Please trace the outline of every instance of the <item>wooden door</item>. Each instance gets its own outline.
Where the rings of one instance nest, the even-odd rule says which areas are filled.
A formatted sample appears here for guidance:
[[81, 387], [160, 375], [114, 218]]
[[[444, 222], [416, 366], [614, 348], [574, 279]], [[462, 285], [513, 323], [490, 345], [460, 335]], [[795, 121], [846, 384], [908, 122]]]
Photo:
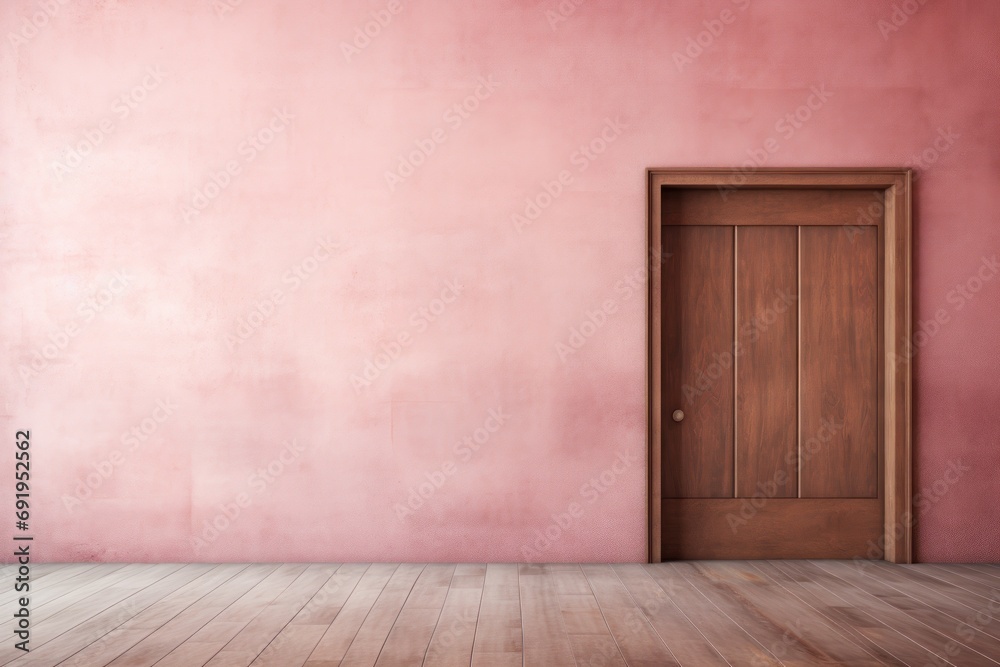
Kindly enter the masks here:
[[663, 559], [748, 558], [881, 558], [884, 517], [882, 489], [881, 264], [882, 210], [869, 225], [849, 225], [883, 193], [873, 189], [739, 189], [721, 194], [717, 189], [677, 189], [664, 190], [660, 236], [664, 255], [660, 279], [661, 390], [660, 394], [662, 553]]

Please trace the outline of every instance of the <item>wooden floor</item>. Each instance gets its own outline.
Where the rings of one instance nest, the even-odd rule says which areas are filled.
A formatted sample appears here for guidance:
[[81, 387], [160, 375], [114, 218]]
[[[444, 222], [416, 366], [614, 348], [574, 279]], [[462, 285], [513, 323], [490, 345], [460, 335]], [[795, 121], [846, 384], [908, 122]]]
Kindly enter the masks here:
[[624, 565], [271, 564], [43, 565], [33, 567], [31, 653], [14, 649], [11, 624], [15, 595], [5, 582], [0, 601], [4, 643], [0, 648], [0, 665], [211, 667], [261, 665], [326, 667], [356, 665], [594, 666], [837, 665], [999, 665], [1000, 651], [1000, 567], [989, 565], [893, 565], [836, 561], [743, 561]]

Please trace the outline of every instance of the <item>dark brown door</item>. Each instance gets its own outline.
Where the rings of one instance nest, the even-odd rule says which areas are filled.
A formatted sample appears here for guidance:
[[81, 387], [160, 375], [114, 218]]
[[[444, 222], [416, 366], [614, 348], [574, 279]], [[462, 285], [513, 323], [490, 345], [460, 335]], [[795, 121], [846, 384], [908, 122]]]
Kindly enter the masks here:
[[755, 190], [677, 189], [663, 195], [662, 340], [662, 558], [879, 558], [883, 525], [880, 425], [880, 224], [850, 225], [881, 193], [864, 190]]

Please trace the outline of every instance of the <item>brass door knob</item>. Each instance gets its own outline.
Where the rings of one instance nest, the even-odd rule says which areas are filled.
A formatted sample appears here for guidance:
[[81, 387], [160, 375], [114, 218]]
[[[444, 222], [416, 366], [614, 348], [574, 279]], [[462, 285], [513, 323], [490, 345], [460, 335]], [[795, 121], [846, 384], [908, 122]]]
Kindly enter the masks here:
[[684, 419], [685, 413], [681, 410], [675, 410], [672, 414], [672, 419], [676, 422], [680, 422]]

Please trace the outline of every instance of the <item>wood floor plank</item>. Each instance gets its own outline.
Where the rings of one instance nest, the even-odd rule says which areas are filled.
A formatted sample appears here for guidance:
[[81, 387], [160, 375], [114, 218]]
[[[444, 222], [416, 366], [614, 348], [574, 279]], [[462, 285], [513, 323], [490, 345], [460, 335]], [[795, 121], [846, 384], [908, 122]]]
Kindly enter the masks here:
[[377, 657], [376, 667], [418, 667], [422, 665], [432, 637], [438, 624], [456, 569], [455, 565], [428, 564], [418, 577], [393, 624]]
[[108, 643], [110, 637], [115, 630], [161, 600], [176, 594], [177, 589], [189, 585], [203, 587], [208, 576], [220, 566], [202, 564], [183, 567], [138, 592], [134, 595], [113, 605], [86, 621], [46, 643], [33, 649], [30, 654], [9, 663], [13, 667], [27, 666], [36, 667], [50, 667], [65, 661], [96, 643], [102, 646]]
[[381, 593], [355, 636], [341, 662], [341, 667], [358, 666], [363, 665], [367, 667], [375, 664], [389, 634], [425, 565], [421, 564], [400, 564]]
[[[32, 632], [32, 646], [40, 646], [100, 614], [110, 607], [124, 600], [173, 572], [185, 567], [179, 564], [128, 566], [126, 574], [112, 585], [100, 589], [89, 596], [83, 596], [79, 593], [71, 593], [52, 603], [47, 610], [58, 609], [45, 619], [34, 624]], [[8, 645], [0, 649], [0, 663], [22, 656], [22, 652]], [[111, 576], [116, 578], [120, 571]]]
[[954, 564], [947, 566], [959, 570], [968, 570], [982, 574], [993, 579], [992, 587], [997, 587], [1000, 583], [1000, 566], [995, 564], [979, 563], [963, 563], [961, 564]]
[[745, 664], [766, 665], [770, 667], [776, 667], [781, 664], [775, 657], [730, 619], [717, 611], [706, 598], [674, 569], [670, 563], [646, 565], [646, 570], [650, 575], [686, 614], [690, 621], [698, 630], [729, 663], [734, 665]]
[[211, 564], [53, 565], [39, 569], [49, 581], [35, 611], [30, 655], [0, 645], [0, 665], [15, 667], [249, 667], [344, 667], [352, 665], [391, 667], [510, 667], [522, 665], [735, 667], [739, 665], [815, 665], [1000, 667], [1000, 567], [979, 564], [898, 566], [882, 562], [818, 561], [702, 561], [651, 565], [501, 564], [344, 564]]
[[[827, 661], [836, 664], [870, 666], [886, 664], [846, 633], [813, 608], [746, 563], [721, 561], [694, 564], [706, 578], [718, 585], [719, 589], [747, 608], [749, 613], [784, 630], [782, 642], [796, 640], [809, 652], [817, 656], [817, 662]], [[780, 661], [786, 662], [785, 649], [779, 648], [771, 650]]]
[[394, 564], [373, 564], [366, 571], [336, 617], [332, 622], [306, 662], [306, 666], [337, 664], [342, 660], [366, 618], [398, 566]]
[[[873, 569], [865, 569], [862, 573], [908, 596], [916, 602], [931, 607], [938, 613], [953, 618], [956, 622], [974, 626], [976, 631], [984, 633], [1000, 641], [1000, 598], [993, 600], [986, 599], [932, 577], [920, 578], [897, 567], [881, 563]], [[1000, 646], [996, 652], [1000, 655]]]
[[211, 582], [194, 582], [178, 589], [173, 593], [121, 625], [93, 646], [89, 646], [67, 662], [67, 667], [83, 667], [96, 664], [105, 665], [117, 660], [122, 664], [121, 655], [128, 654], [133, 663], [138, 663], [145, 655], [158, 659], [189, 636], [186, 625], [203, 623], [205, 615], [217, 613], [220, 605], [244, 592], [265, 576], [268, 566], [225, 565], [211, 572]]
[[795, 571], [830, 592], [858, 615], [874, 623], [895, 630], [907, 639], [921, 647], [942, 664], [956, 664], [947, 657], [946, 645], [947, 640], [926, 628], [890, 605], [852, 586], [847, 586], [843, 581], [829, 574], [808, 561], [787, 561], [780, 564], [788, 571]]
[[[37, 609], [51, 601], [65, 594], [100, 578], [108, 576], [119, 569], [124, 568], [126, 564], [108, 564], [83, 563], [66, 565], [59, 568], [54, 568], [47, 577], [41, 578], [36, 573], [37, 566], [31, 566], [28, 577], [29, 593], [33, 608]], [[23, 593], [15, 591], [12, 585], [9, 589], [5, 586], [3, 594], [0, 598], [0, 613], [5, 615], [14, 608]], [[0, 580], [12, 582], [17, 574], [16, 568], [10, 567], [8, 572]]]
[[327, 629], [327, 625], [309, 625], [288, 623], [267, 646], [259, 656], [251, 663], [251, 667], [301, 667]]
[[[108, 565], [89, 569], [86, 572], [49, 587], [41, 591], [29, 591], [33, 620], [36, 624], [73, 604], [78, 600], [86, 598], [91, 592], [113, 586], [119, 582], [141, 573], [151, 566], [139, 565], [107, 564]], [[12, 602], [0, 609], [4, 618], [15, 609], [16, 602]]]
[[328, 627], [333, 621], [363, 576], [370, 566], [369, 564], [344, 564], [339, 567], [330, 579], [291, 621], [291, 625], [317, 625]]
[[920, 565], [904, 565], [899, 568], [906, 570], [906, 575], [914, 581], [925, 585], [939, 587], [942, 593], [975, 608], [990, 600], [992, 596], [991, 591], [956, 572], [953, 568], [937, 565], [924, 564]]
[[321, 564], [314, 564], [309, 566], [250, 621], [222, 650], [206, 663], [206, 667], [217, 667], [236, 664], [247, 667], [253, 662], [320, 589], [328, 582], [337, 569], [337, 565]]
[[551, 576], [556, 592], [563, 625], [569, 637], [569, 642], [575, 658], [578, 664], [603, 665], [624, 667], [625, 663], [588, 580], [579, 565], [544, 565], [543, 570]]
[[676, 658], [651, 626], [628, 591], [613, 570], [610, 565], [586, 565], [582, 567], [608, 627], [624, 661], [629, 665], [654, 666], [680, 665]]
[[995, 596], [1000, 590], [1000, 579], [992, 570], [995, 568], [987, 567], [976, 564], [950, 564], [938, 566], [949, 570], [987, 589], [989, 597]]
[[[521, 665], [523, 647], [518, 566], [513, 564], [488, 564], [486, 570], [472, 652], [472, 667], [509, 664], [516, 659], [516, 664]], [[465, 612], [460, 600], [454, 614], [458, 619], [471, 618], [472, 611]], [[471, 606], [471, 601], [464, 601], [465, 605]]]
[[[639, 610], [681, 665], [703, 665], [707, 667], [719, 666], [728, 664], [722, 656], [691, 622], [680, 607], [676, 605], [668, 594], [651, 578], [642, 565], [634, 564], [613, 566], [614, 571], [637, 604]], [[639, 622], [638, 615], [625, 618], [625, 624], [631, 627]]]
[[[708, 667], [728, 664], [712, 644], [691, 622], [681, 608], [676, 605], [669, 594], [645, 571], [645, 566], [637, 564], [613, 566], [615, 573], [636, 604], [639, 611], [681, 665], [704, 665]], [[640, 614], [631, 614], [625, 617], [625, 624], [633, 628], [640, 620]]]
[[745, 595], [744, 590], [731, 583], [719, 581], [717, 577], [711, 576], [718, 566], [710, 562], [672, 563], [672, 565], [720, 612], [730, 618], [780, 662], [789, 667], [805, 667], [818, 664], [836, 664], [840, 662], [829, 654], [819, 645], [806, 641], [794, 619], [769, 613], [759, 605], [756, 597]]
[[448, 592], [435, 628], [425, 653], [422, 664], [430, 666], [451, 667], [463, 666], [467, 667], [470, 663], [480, 617], [480, 612], [487, 569], [484, 565], [459, 564], [450, 583]]
[[866, 650], [885, 664], [905, 667], [915, 664], [923, 664], [933, 659], [932, 655], [894, 630], [874, 622], [860, 614], [824, 588], [816, 585], [798, 572], [787, 572], [776, 562], [754, 561], [750, 566], [813, 608]]
[[554, 582], [541, 565], [520, 565], [518, 570], [523, 640], [523, 657], [525, 667], [537, 666], [554, 667], [575, 667], [576, 663], [573, 650], [558, 609], [558, 599]]
[[[156, 664], [160, 667], [190, 667], [196, 665], [203, 665], [210, 660], [220, 651], [255, 618], [305, 570], [305, 566], [299, 563], [287, 563], [283, 565], [252, 565], [249, 570], [256, 576], [240, 589], [235, 587], [237, 595], [227, 594], [226, 599], [212, 599], [217, 603], [209, 609], [196, 609], [197, 618], [201, 619], [214, 612], [213, 616], [182, 644], [173, 649]], [[255, 570], [264, 567], [270, 568], [266, 570]]]
[[891, 607], [924, 627], [928, 631], [941, 637], [941, 647], [953, 662], [958, 658], [966, 665], [1000, 665], [998, 661], [988, 657], [992, 655], [1000, 657], [1000, 642], [949, 616], [889, 585], [875, 577], [865, 576], [855, 568], [841, 562], [816, 561], [808, 563], [854, 586], [857, 591], [879, 601], [881, 609]]

